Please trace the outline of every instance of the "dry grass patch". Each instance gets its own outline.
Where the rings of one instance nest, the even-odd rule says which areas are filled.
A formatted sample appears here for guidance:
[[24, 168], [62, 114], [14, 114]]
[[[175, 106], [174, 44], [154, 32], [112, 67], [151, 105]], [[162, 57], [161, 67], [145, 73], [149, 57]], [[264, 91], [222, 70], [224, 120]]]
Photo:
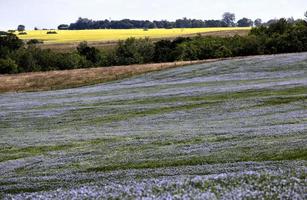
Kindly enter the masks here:
[[149, 72], [181, 66], [193, 64], [197, 64], [215, 61], [219, 59], [210, 59], [212, 60], [192, 61], [185, 61], [166, 63], [135, 65], [126, 66], [104, 67], [99, 68], [79, 69], [58, 71], [42, 72], [25, 73], [14, 75], [0, 75], [0, 92], [13, 92], [36, 91], [50, 90], [77, 87], [112, 81], [144, 73]]

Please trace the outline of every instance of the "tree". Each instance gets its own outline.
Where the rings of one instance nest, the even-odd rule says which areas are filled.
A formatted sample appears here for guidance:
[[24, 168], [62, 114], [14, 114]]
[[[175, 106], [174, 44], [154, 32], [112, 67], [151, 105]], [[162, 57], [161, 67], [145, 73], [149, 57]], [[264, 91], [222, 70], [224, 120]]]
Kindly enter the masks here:
[[5, 59], [0, 59], [0, 74], [11, 74], [16, 73], [18, 72], [18, 68], [17, 65], [14, 60], [13, 60], [9, 58]]
[[271, 26], [269, 25], [274, 24], [278, 22], [278, 20], [276, 19], [272, 19], [268, 21], [264, 24], [267, 26]]
[[193, 19], [191, 22], [192, 26], [192, 28], [198, 28], [205, 27], [205, 25], [204, 21], [200, 20]]
[[255, 20], [254, 23], [255, 26], [258, 27], [262, 25], [262, 20], [259, 18]]
[[28, 41], [27, 44], [28, 45], [32, 45], [41, 44], [44, 42], [36, 39], [32, 39]]
[[186, 18], [185, 16], [185, 18], [176, 20], [175, 25], [176, 23], [176, 28], [191, 28], [192, 26], [191, 20]]
[[25, 31], [25, 26], [23, 25], [19, 25], [17, 28], [17, 30], [21, 32], [24, 31]]
[[227, 25], [224, 21], [220, 20], [207, 20], [203, 23], [205, 23], [205, 27], [227, 27]]
[[68, 30], [69, 29], [69, 25], [65, 24], [62, 24], [58, 26], [58, 30]]
[[291, 26], [287, 21], [286, 19], [282, 18], [280, 19], [275, 23], [270, 24], [269, 29], [268, 27], [268, 32], [272, 34], [284, 34]]
[[3, 36], [3, 37], [8, 35], [8, 32], [2, 31], [0, 31], [0, 37]]
[[2, 58], [6, 57], [9, 53], [18, 49], [23, 46], [23, 41], [19, 39], [16, 35], [9, 33], [7, 35], [3, 36], [0, 37], [0, 58]]
[[147, 38], [145, 39], [141, 39], [129, 38], [124, 41], [120, 41], [116, 50], [115, 55], [116, 53], [117, 63], [120, 65], [139, 64], [148, 63], [153, 61], [154, 51], [154, 46], [152, 42]]
[[249, 27], [253, 26], [253, 21], [250, 19], [247, 18], [243, 18], [239, 20], [238, 21], [237, 23], [239, 27]]
[[292, 17], [291, 17], [287, 19], [287, 22], [291, 24], [295, 23], [295, 19]]
[[235, 15], [234, 13], [226, 12], [223, 14], [223, 18], [222, 20], [228, 27], [232, 27], [235, 26]]
[[79, 55], [84, 56], [87, 60], [92, 62], [93, 64], [97, 64], [99, 62], [100, 58], [99, 50], [94, 47], [89, 47], [87, 43], [88, 42], [81, 42], [77, 48], [77, 50], [79, 54]]
[[174, 51], [176, 48], [177, 44], [181, 43], [180, 42], [175, 40], [176, 41], [165, 40], [161, 40], [155, 43], [154, 60], [156, 62], [170, 62], [174, 61], [176, 56], [174, 55]]

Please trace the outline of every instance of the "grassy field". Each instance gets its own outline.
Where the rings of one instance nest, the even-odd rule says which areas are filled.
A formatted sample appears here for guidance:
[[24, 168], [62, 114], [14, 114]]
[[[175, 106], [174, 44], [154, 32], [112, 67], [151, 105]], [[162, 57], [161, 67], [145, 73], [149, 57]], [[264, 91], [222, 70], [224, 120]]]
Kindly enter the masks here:
[[71, 43], [85, 41], [93, 42], [100, 41], [104, 42], [111, 41], [123, 40], [131, 37], [142, 38], [147, 37], [155, 39], [160, 38], [169, 38], [186, 35], [207, 33], [210, 32], [226, 31], [249, 30], [251, 28], [239, 28], [235, 27], [233, 28], [194, 28], [172, 29], [150, 29], [146, 31], [142, 29], [124, 29], [120, 30], [116, 29], [84, 30], [61, 30], [55, 31], [59, 34], [47, 34], [48, 31], [44, 30], [30, 31], [26, 31], [28, 35], [18, 35], [19, 38], [24, 40], [37, 39], [42, 40], [46, 43]]
[[307, 53], [269, 56], [261, 56], [215, 62], [175, 68], [93, 86], [62, 90], [44, 92], [0, 94], [0, 199], [167, 199], [307, 199]]
[[78, 69], [72, 70], [65, 70], [44, 72], [40, 72], [24, 73], [12, 75], [0, 75], [0, 93], [9, 92], [20, 92], [39, 91], [61, 89], [78, 87], [96, 84], [125, 78], [149, 72], [163, 70], [176, 67], [194, 64], [206, 63], [216, 61], [222, 59], [207, 59], [209, 60], [189, 61], [181, 61], [166, 63], [145, 64], [124, 66], [101, 67], [97, 68]]

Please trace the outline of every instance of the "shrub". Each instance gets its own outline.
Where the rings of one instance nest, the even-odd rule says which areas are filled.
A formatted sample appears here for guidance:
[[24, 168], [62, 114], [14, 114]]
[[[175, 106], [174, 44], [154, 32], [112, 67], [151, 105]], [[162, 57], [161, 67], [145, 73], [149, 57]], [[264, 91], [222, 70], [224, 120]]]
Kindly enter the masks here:
[[88, 42], [83, 42], [78, 45], [77, 50], [79, 54], [79, 55], [83, 56], [94, 65], [97, 65], [99, 63], [100, 59], [100, 54], [99, 50], [93, 47], [89, 47], [87, 43]]
[[[76, 53], [64, 53], [62, 54], [58, 54], [58, 56], [56, 60], [56, 65], [60, 70], [73, 69], [79, 68], [84, 62], [83, 58], [78, 54]], [[83, 67], [85, 67], [84, 65]]]
[[57, 32], [55, 31], [49, 31], [45, 34], [57, 34]]
[[43, 42], [43, 41], [35, 39], [32, 39], [28, 41], [27, 44], [29, 45], [42, 44]]
[[16, 35], [12, 34], [8, 34], [5, 36], [0, 37], [0, 58], [5, 58], [9, 55], [8, 54], [20, 48], [23, 44], [22, 40], [19, 39]]
[[98, 64], [98, 66], [112, 66], [117, 64], [116, 53], [114, 49], [103, 49], [101, 50], [100, 51], [100, 60]]
[[176, 48], [176, 44], [171, 41], [167, 40], [162, 40], [155, 43], [154, 52], [154, 61], [157, 62], [170, 62], [175, 60], [176, 59], [173, 52]]
[[124, 41], [120, 41], [117, 48], [116, 49], [116, 56], [117, 62], [120, 66], [121, 65], [140, 64], [152, 62], [153, 61], [154, 51], [154, 46], [151, 41], [147, 38], [146, 39], [142, 39], [128, 38], [128, 39]]
[[21, 72], [28, 72], [39, 71], [42, 69], [38, 66], [37, 61], [34, 57], [34, 50], [31, 48], [26, 49], [22, 48], [15, 52], [13, 56], [12, 57], [16, 62], [18, 65], [20, 73]]
[[10, 33], [4, 31], [0, 31], [0, 37], [2, 36], [6, 36]]
[[9, 58], [5, 59], [0, 59], [0, 74], [13, 74], [18, 72], [18, 67], [14, 60], [13, 60]]
[[[77, 53], [61, 53], [37, 48], [33, 45], [41, 42], [35, 39], [28, 41], [28, 47], [23, 47], [23, 42], [14, 34], [3, 32], [0, 38], [0, 47], [1, 69], [0, 73], [10, 73], [23, 72], [57, 70], [91, 67], [92, 66], [106, 66], [119, 65], [140, 64], [154, 62], [171, 62], [177, 60], [189, 60], [218, 58], [234, 56], [242, 56], [264, 54], [285, 53], [307, 51], [307, 22], [303, 20], [299, 20], [290, 23], [286, 20], [282, 19], [266, 26], [262, 26], [252, 29], [248, 36], [236, 36], [223, 38], [210, 36], [204, 37], [200, 35], [193, 38], [178, 38], [174, 40], [162, 40], [154, 43], [148, 39], [141, 39], [129, 38], [123, 41], [120, 41], [116, 48], [110, 49], [99, 50], [93, 47], [89, 47], [86, 42], [80, 43], [77, 49]], [[53, 34], [57, 32], [50, 29], [49, 33]]]

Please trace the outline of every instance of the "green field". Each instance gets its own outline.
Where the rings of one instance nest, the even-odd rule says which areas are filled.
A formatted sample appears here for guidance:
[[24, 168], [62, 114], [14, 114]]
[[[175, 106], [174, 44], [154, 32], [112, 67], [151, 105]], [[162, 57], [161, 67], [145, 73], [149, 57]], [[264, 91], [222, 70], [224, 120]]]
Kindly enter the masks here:
[[250, 27], [246, 28], [230, 27], [232, 28], [227, 27], [225, 28], [186, 28], [178, 29], [180, 28], [168, 29], [150, 29], [146, 30], [140, 29], [109, 29], [87, 30], [56, 30], [57, 34], [47, 34], [48, 30], [40, 30], [26, 31], [27, 35], [20, 35], [16, 32], [19, 38], [25, 40], [36, 39], [44, 41], [44, 43], [66, 43], [86, 41], [98, 41], [102, 42], [123, 40], [130, 37], [141, 38], [147, 37], [155, 39], [162, 38], [168, 38], [201, 33], [206, 33], [224, 31], [246, 30], [250, 30]]
[[0, 95], [0, 198], [9, 199], [98, 199], [231, 199], [306, 199], [307, 176], [307, 53], [269, 56], [259, 56], [183, 67], [136, 76], [131, 78], [98, 85], [66, 90], [26, 93], [5, 93]]

